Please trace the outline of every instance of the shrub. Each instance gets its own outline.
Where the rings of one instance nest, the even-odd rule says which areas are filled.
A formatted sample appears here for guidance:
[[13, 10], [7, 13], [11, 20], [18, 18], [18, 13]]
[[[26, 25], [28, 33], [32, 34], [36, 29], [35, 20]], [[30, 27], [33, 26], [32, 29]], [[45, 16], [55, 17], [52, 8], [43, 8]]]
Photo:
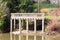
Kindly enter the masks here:
[[51, 31], [55, 31], [59, 33], [60, 33], [60, 21], [59, 23], [60, 20], [56, 19], [53, 20], [52, 19], [48, 25], [48, 29]]
[[[4, 26], [5, 28], [5, 24], [6, 20], [5, 22], [5, 16], [7, 16], [8, 11], [7, 13], [8, 9], [6, 5], [8, 3], [4, 1], [3, 3], [3, 0], [0, 0], [0, 6], [1, 4], [0, 9], [0, 29], [3, 33]], [[4, 29], [4, 31], [5, 31], [5, 30]]]
[[52, 11], [51, 10], [50, 16], [52, 16], [54, 18], [52, 19], [51, 20], [48, 24], [47, 27], [49, 30], [50, 31], [54, 31], [60, 33], [60, 17], [59, 19], [60, 13], [60, 8], [58, 8], [56, 9]]

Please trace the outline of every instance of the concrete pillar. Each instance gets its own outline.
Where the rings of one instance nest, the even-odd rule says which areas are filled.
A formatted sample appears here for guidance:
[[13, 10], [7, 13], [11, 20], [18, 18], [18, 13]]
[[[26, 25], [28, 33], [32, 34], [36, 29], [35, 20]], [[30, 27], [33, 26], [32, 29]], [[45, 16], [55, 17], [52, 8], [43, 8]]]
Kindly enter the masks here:
[[35, 36], [34, 34], [34, 40], [36, 40], [36, 19], [34, 19], [34, 32]]
[[14, 19], [14, 31], [15, 29], [15, 17]]
[[12, 19], [10, 19], [10, 40], [12, 40]]
[[44, 13], [42, 16], [42, 40], [44, 40]]
[[21, 40], [21, 19], [19, 17], [19, 40]]
[[26, 33], [27, 31], [26, 36], [26, 40], [28, 40], [28, 19], [26, 19]]

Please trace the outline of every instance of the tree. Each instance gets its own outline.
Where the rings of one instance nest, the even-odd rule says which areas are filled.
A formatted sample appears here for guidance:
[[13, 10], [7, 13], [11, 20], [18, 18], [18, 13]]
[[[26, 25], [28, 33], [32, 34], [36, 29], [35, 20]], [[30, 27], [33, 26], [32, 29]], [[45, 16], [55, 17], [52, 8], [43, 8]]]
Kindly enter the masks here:
[[36, 3], [32, 0], [8, 0], [7, 6], [8, 6], [10, 10], [10, 14], [11, 13], [21, 12], [19, 13], [24, 12], [22, 13], [26, 12], [24, 13], [29, 12], [33, 12], [34, 10], [34, 3]]

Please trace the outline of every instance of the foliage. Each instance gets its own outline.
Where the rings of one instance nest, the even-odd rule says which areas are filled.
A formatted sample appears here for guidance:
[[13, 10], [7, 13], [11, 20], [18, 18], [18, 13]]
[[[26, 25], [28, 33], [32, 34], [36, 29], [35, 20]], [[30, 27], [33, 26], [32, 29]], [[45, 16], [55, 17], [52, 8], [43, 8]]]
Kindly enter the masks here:
[[49, 2], [50, 4], [50, 0], [46, 0], [48, 4]]
[[1, 4], [0, 9], [0, 30], [2, 31], [3, 26], [4, 28], [5, 20], [4, 22], [5, 18], [5, 17], [9, 11], [8, 12], [8, 7], [6, 6], [7, 2], [4, 1], [3, 3], [3, 0], [0, 0], [0, 6]]
[[56, 16], [56, 17], [60, 16], [60, 8], [56, 8], [55, 10], [51, 10], [49, 15], [52, 16]]
[[6, 17], [8, 16], [4, 17], [4, 22], [2, 27], [1, 28], [1, 29], [3, 33], [10, 32], [10, 22], [8, 17]]
[[47, 26], [50, 31], [54, 31], [60, 33], [60, 19], [54, 18], [56, 19], [53, 19], [49, 22]]
[[24, 13], [29, 12], [33, 12], [34, 10], [34, 4], [33, 0], [9, 0], [7, 6], [9, 7], [10, 11], [10, 13], [23, 12], [23, 13], [26, 12]]
[[[0, 0], [0, 6], [1, 4], [0, 9], [0, 16], [1, 16], [6, 13], [9, 13], [6, 18], [4, 16], [0, 21], [0, 27], [1, 27], [3, 31], [8, 30], [9, 30], [9, 27], [7, 27], [11, 25], [9, 25], [10, 21], [9, 23], [10, 18], [10, 14], [13, 13], [29, 13], [36, 12], [38, 8], [38, 3], [33, 1], [34, 0]], [[58, 5], [46, 3], [44, 3], [40, 4], [42, 3], [39, 4], [40, 8], [53, 8], [53, 7], [57, 8], [58, 6]], [[9, 9], [8, 10], [8, 8], [9, 8]], [[6, 26], [6, 24], [7, 24], [7, 25]]]
[[53, 4], [43, 3], [38, 4], [40, 5], [40, 8], [56, 8], [60, 7], [59, 5]]
[[9, 7], [10, 13], [12, 13], [19, 12], [20, 8], [19, 7], [20, 1], [18, 0], [6, 0], [7, 2], [7, 6]]
[[0, 19], [0, 29], [1, 27], [4, 23], [4, 20], [2, 19]]
[[56, 33], [56, 32], [59, 33], [60, 33], [60, 16], [59, 18], [60, 14], [60, 8], [58, 8], [56, 9], [51, 11], [50, 15], [48, 16], [52, 17], [51, 21], [48, 23], [47, 27], [49, 31], [52, 31]]
[[34, 5], [36, 5], [35, 2], [34, 2], [31, 0], [28, 1], [24, 0], [0, 0], [1, 1], [0, 4], [1, 5], [0, 10], [0, 16], [3, 16], [5, 14], [7, 14], [6, 18], [5, 15], [4, 17], [0, 19], [0, 28], [2, 32], [9, 32], [10, 30], [10, 24], [9, 26], [10, 22], [10, 14], [13, 13], [21, 12], [19, 13], [23, 12], [27, 13], [25, 12], [33, 12], [35, 8], [36, 8], [38, 7]]

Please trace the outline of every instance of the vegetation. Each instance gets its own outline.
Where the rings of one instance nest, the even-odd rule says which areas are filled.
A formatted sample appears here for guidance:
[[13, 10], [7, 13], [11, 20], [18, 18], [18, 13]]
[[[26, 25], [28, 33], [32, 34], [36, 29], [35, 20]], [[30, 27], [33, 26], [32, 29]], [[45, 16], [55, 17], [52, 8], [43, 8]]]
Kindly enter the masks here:
[[[0, 4], [1, 6], [0, 6], [0, 29], [2, 29], [3, 31], [6, 31], [9, 30], [9, 26], [10, 26], [9, 24], [11, 23], [9, 21], [10, 21], [10, 15], [11, 13], [32, 13], [32, 12], [34, 13], [37, 12], [41, 10], [38, 10], [38, 3], [32, 0], [0, 0]], [[55, 8], [58, 8], [58, 5], [47, 3], [45, 2], [39, 4], [39, 8], [52, 8], [55, 7]], [[48, 2], [48, 1], [47, 1]], [[7, 16], [6, 15], [7, 15]], [[6, 17], [5, 16], [6, 16]], [[6, 25], [7, 24], [7, 25]]]
[[7, 16], [7, 14], [9, 11], [8, 12], [8, 7], [6, 6], [7, 2], [4, 1], [3, 3], [3, 0], [0, 0], [0, 6], [1, 4], [0, 9], [0, 30], [3, 31], [3, 30], [5, 26], [6, 25], [4, 25], [6, 21], [5, 20], [5, 16]]
[[56, 8], [58, 9], [53, 10], [49, 13], [52, 13], [48, 15], [52, 18], [49, 22], [47, 26], [48, 30], [50, 33], [48, 34], [55, 34], [60, 33], [60, 8]]
[[54, 4], [42, 3], [40, 4], [40, 8], [56, 8], [60, 7], [59, 5]]
[[[10, 27], [9, 28], [10, 24], [9, 26], [10, 23], [9, 21], [10, 19], [10, 14], [13, 13], [18, 13], [16, 12], [21, 13], [21, 12], [24, 13], [33, 12], [35, 8], [36, 8], [38, 7], [34, 6], [35, 2], [31, 0], [28, 1], [24, 0], [1, 0], [1, 5], [2, 5], [1, 9], [2, 13], [0, 14], [2, 17], [3, 14], [7, 14], [7, 16], [2, 18], [4, 20], [1, 20], [0, 25], [1, 25], [0, 28], [2, 31], [3, 32], [8, 32]], [[9, 9], [8, 10], [8, 8], [9, 8]], [[7, 24], [7, 25], [6, 26], [6, 24]]]
[[35, 2], [32, 0], [26, 1], [28, 0], [9, 0], [7, 6], [9, 7], [10, 11], [10, 13], [14, 13], [18, 12], [22, 13], [20, 12], [24, 13], [25, 11], [25, 13], [29, 12], [33, 12], [35, 8], [34, 5]]

